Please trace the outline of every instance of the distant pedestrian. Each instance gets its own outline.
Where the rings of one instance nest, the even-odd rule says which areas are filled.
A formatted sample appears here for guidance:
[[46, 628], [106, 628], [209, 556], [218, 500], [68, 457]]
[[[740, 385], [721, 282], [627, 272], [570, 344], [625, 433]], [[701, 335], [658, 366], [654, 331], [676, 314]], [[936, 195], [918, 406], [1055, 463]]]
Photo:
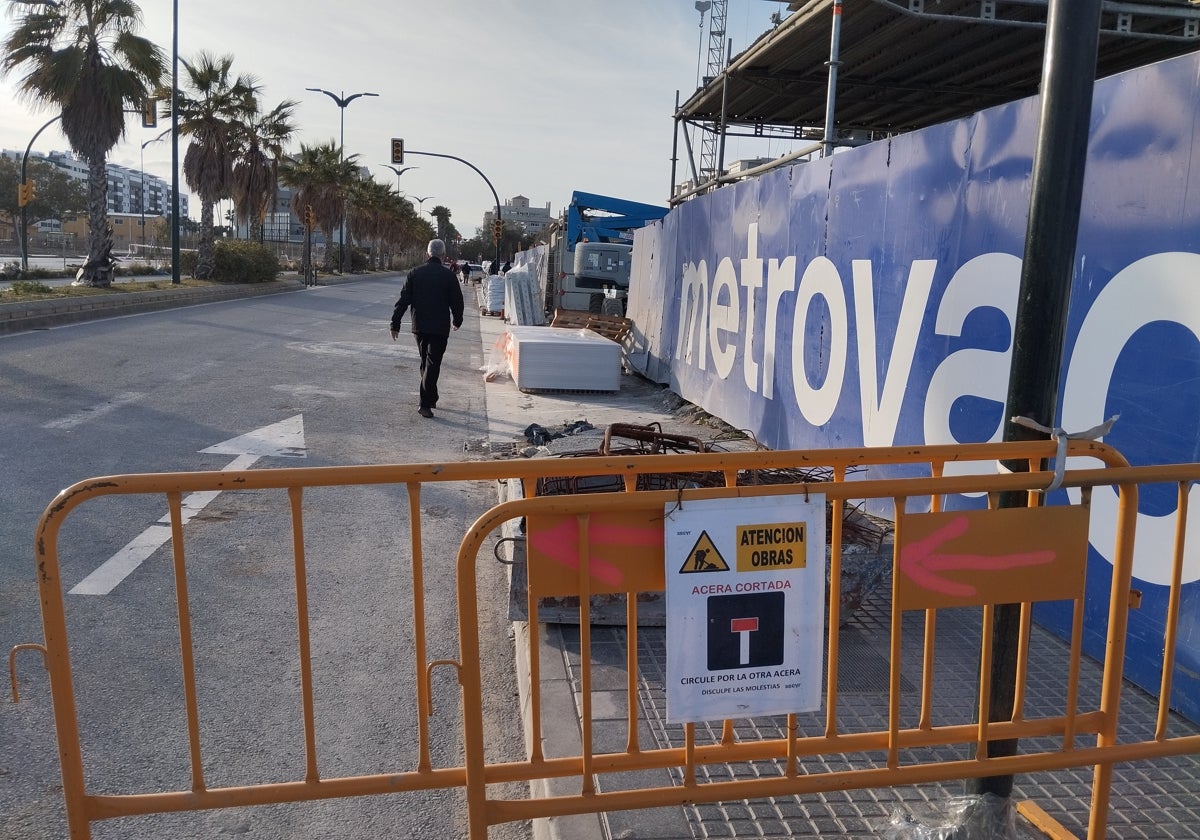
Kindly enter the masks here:
[[461, 266], [461, 272], [463, 283], [469, 283], [471, 276], [471, 267], [469, 262], [463, 262]]
[[451, 327], [457, 331], [463, 322], [464, 306], [462, 291], [453, 272], [441, 263], [445, 253], [445, 243], [438, 238], [428, 242], [427, 253], [429, 258], [426, 263], [408, 274], [393, 312], [390, 325], [391, 337], [396, 341], [404, 314], [411, 308], [411, 330], [415, 337], [420, 355], [420, 392], [418, 414], [431, 419], [439, 398], [438, 383], [441, 362], [446, 348]]

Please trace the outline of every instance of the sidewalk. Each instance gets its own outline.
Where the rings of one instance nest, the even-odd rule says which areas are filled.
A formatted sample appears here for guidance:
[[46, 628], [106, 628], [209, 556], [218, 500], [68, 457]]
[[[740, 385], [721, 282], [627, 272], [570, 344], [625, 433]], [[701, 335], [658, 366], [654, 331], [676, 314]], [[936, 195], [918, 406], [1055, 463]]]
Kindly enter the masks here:
[[[894, 813], [938, 814], [964, 792], [961, 781], [900, 788], [839, 791], [831, 793], [536, 820], [535, 837], [568, 840], [625, 840], [632, 837], [666, 840], [718, 837], [831, 837], [860, 839], [881, 838]], [[619, 395], [523, 394], [508, 377], [486, 385], [490, 433], [495, 446], [521, 439], [524, 426], [535, 422], [547, 428], [584, 419], [599, 428], [611, 423], [662, 423], [664, 431], [679, 431], [680, 421], [659, 387], [627, 375]], [[1113, 840], [1200, 838], [1200, 755], [1121, 764], [1115, 767], [1106, 838]], [[890, 590], [885, 585], [840, 630], [839, 720], [845, 732], [886, 727]], [[542, 624], [541, 686], [546, 755], [578, 754], [580, 746], [579, 627], [569, 624]], [[1092, 767], [1017, 776], [1012, 799], [1033, 801], [1078, 838], [1086, 837], [1092, 778]], [[641, 627], [638, 632], [639, 694], [642, 727], [653, 747], [683, 746], [683, 727], [666, 723], [664, 682], [666, 633], [663, 627]], [[625, 723], [625, 627], [592, 625], [593, 660], [604, 659], [606, 679], [593, 686], [593, 716], [598, 730], [609, 720], [615, 727]], [[937, 624], [937, 653], [943, 662], [974, 661], [980, 646], [979, 620], [960, 611], [949, 611]], [[1028, 692], [1058, 691], [1067, 644], [1034, 626]], [[1140, 739], [1153, 736], [1157, 711], [1155, 699], [1129, 686], [1121, 698], [1122, 736]], [[959, 673], [944, 665], [935, 670], [937, 696], [967, 708], [975, 704], [976, 675]], [[739, 721], [765, 738], [784, 737], [784, 717]], [[1079, 696], [1098, 697], [1102, 671], [1085, 657]], [[517, 674], [528, 681], [528, 625], [516, 622]], [[482, 317], [481, 338], [485, 360], [505, 328], [498, 318]], [[801, 772], [825, 773], [839, 757], [801, 759]], [[721, 780], [763, 773], [762, 766], [725, 765]], [[905, 615], [905, 638], [921, 637], [924, 616], [914, 612]], [[553, 795], [558, 785], [577, 793], [577, 778], [541, 785], [532, 795]], [[646, 785], [680, 784], [664, 769], [646, 774]], [[1172, 734], [1200, 731], [1182, 718], [1171, 718]], [[1046, 836], [1017, 817], [1021, 838]], [[919, 660], [914, 671], [906, 671], [904, 695], [920, 690], [907, 682], [919, 673]], [[713, 429], [684, 432], [706, 439], [713, 436]], [[528, 711], [528, 683], [522, 684], [522, 706]], [[589, 449], [589, 441], [580, 439], [577, 450]], [[950, 835], [922, 834], [928, 840]], [[854, 761], [872, 760], [855, 754]], [[610, 658], [604, 652], [623, 652]]]

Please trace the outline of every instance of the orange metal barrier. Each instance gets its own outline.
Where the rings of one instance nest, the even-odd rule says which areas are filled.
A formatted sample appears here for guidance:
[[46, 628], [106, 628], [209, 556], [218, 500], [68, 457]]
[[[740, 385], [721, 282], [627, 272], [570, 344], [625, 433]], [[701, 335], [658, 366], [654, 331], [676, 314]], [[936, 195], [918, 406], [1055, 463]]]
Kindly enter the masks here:
[[[1068, 455], [1094, 458], [1104, 467], [1066, 471], [1063, 487], [1083, 489], [1085, 507], [1092, 486], [1116, 486], [1120, 496], [1103, 690], [1093, 706], [1084, 706], [1078, 691], [1083, 616], [1082, 573], [1051, 589], [1050, 597], [1075, 600], [1075, 616], [1062, 708], [1028, 708], [1025, 685], [1032, 601], [1045, 599], [1038, 577], [978, 598], [982, 619], [980, 662], [988, 662], [993, 646], [991, 615], [998, 598], [1021, 600], [1021, 657], [1013, 719], [989, 722], [984, 705], [943, 721], [934, 691], [934, 638], [939, 610], [958, 605], [893, 583], [887, 725], [873, 731], [847, 731], [839, 719], [838, 632], [826, 633], [823, 723], [819, 733], [805, 733], [796, 714], [787, 715], [787, 738], [752, 740], [738, 734], [728, 719], [713, 738], [688, 722], [682, 747], [659, 748], [641, 742], [638, 703], [638, 593], [663, 588], [664, 562], [645, 563], [645, 552], [631, 551], [617, 578], [598, 585], [592, 566], [588, 524], [610, 514], [640, 523], [661, 521], [665, 507], [700, 500], [820, 493], [834, 504], [880, 498], [894, 503], [897, 546], [923, 523], [913, 513], [940, 510], [947, 494], [985, 492], [994, 504], [1000, 493], [1026, 493], [1032, 508], [1053, 476], [1039, 466], [1055, 455], [1055, 444], [1049, 442], [806, 452], [721, 453], [114, 476], [83, 481], [62, 492], [42, 515], [35, 542], [45, 641], [71, 837], [89, 838], [91, 822], [115, 817], [444, 788], [465, 789], [471, 839], [486, 839], [489, 826], [514, 820], [858, 788], [870, 788], [1094, 765], [1090, 838], [1104, 836], [1113, 763], [1200, 752], [1200, 735], [1171, 737], [1166, 726], [1186, 518], [1180, 515], [1158, 732], [1150, 740], [1121, 742], [1117, 736], [1138, 484], [1177, 482], [1182, 512], [1188, 484], [1200, 478], [1200, 464], [1131, 469], [1111, 447], [1072, 441]], [[165, 495], [169, 510], [191, 786], [189, 790], [120, 795], [88, 792], [75, 700], [58, 550], [60, 531], [69, 514], [83, 503], [105, 495]], [[293, 545], [302, 729], [306, 759], [302, 779], [210, 789], [204, 774], [183, 523], [184, 493], [211, 491], [282, 490], [289, 499]], [[407, 490], [411, 525], [412, 619], [415, 630], [417, 763], [385, 774], [326, 778], [318, 765], [303, 498], [307, 489], [361, 485], [399, 485]], [[536, 606], [551, 573], [555, 595], [563, 585], [561, 572], [530, 568], [530, 755], [522, 761], [490, 760], [483, 716], [479, 598], [475, 573], [481, 551], [504, 523], [517, 517], [574, 519], [578, 547], [573, 574], [579, 600], [582, 748], [578, 755], [544, 756]], [[529, 488], [539, 479], [566, 476], [619, 476], [627, 493], [528, 497], [500, 504], [479, 517], [462, 541], [457, 560], [459, 657], [431, 662], [427, 656], [421, 528], [422, 488], [429, 483], [522, 479]], [[589, 595], [602, 590], [626, 595], [628, 699], [624, 750], [600, 752], [595, 746]], [[463, 766], [434, 767], [429, 748], [430, 671], [447, 664], [457, 671], [462, 699]], [[901, 703], [902, 612], [906, 609], [924, 613], [923, 664], [915, 723]], [[577, 777], [577, 793], [534, 799], [500, 799], [490, 785]], [[675, 769], [683, 784], [630, 790], [603, 790], [599, 780], [649, 768]], [[747, 470], [827, 469], [829, 480], [787, 485], [738, 486]], [[640, 476], [719, 474], [725, 486], [637, 491]], [[743, 780], [703, 782], [706, 765], [761, 761], [782, 770]], [[872, 464], [903, 465], [918, 478], [854, 480], [854, 470]], [[854, 754], [853, 768], [812, 772], [801, 767], [807, 756]], [[838, 582], [841, 572], [842, 519], [831, 519], [830, 574]], [[989, 741], [1016, 738], [1033, 747], [1013, 756], [988, 756]], [[934, 758], [935, 747], [970, 746], [971, 757], [947, 761]], [[993, 474], [995, 461], [1027, 460], [1031, 473]], [[976, 463], [979, 474], [946, 476], [950, 463]], [[839, 627], [839, 599], [830, 598], [828, 627]], [[980, 698], [989, 694], [988, 668], [981, 667]], [[1087, 529], [1086, 512], [1066, 526]]]

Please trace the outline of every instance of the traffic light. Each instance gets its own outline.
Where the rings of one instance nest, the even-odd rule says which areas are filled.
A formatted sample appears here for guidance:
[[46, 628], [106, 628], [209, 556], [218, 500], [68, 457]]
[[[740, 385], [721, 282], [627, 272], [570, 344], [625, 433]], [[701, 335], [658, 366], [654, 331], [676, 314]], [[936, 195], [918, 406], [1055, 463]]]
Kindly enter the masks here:
[[36, 197], [35, 182], [31, 180], [18, 184], [18, 205], [23, 207], [32, 202]]
[[304, 222], [306, 226], [311, 228], [314, 224], [315, 220], [315, 214], [311, 204], [305, 205], [304, 212]]
[[500, 219], [495, 219], [493, 222], [493, 241], [497, 243], [501, 241], [504, 231], [504, 222]]
[[143, 101], [141, 115], [142, 113], [142, 126], [146, 128], [153, 128], [157, 126], [157, 99], [153, 98], [148, 98]]
[[401, 138], [392, 138], [391, 143], [391, 160], [393, 164], [403, 164], [404, 160], [404, 140]]

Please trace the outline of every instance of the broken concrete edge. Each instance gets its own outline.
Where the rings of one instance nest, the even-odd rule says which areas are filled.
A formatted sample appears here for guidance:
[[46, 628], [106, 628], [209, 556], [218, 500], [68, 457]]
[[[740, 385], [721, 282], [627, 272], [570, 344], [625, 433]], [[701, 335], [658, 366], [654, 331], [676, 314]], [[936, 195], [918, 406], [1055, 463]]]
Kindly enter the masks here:
[[157, 290], [77, 297], [60, 298], [0, 304], [0, 334], [26, 331], [120, 315], [134, 314], [221, 301], [300, 290], [305, 286], [297, 279], [280, 279], [264, 283], [217, 285], [208, 287], [166, 288]]

